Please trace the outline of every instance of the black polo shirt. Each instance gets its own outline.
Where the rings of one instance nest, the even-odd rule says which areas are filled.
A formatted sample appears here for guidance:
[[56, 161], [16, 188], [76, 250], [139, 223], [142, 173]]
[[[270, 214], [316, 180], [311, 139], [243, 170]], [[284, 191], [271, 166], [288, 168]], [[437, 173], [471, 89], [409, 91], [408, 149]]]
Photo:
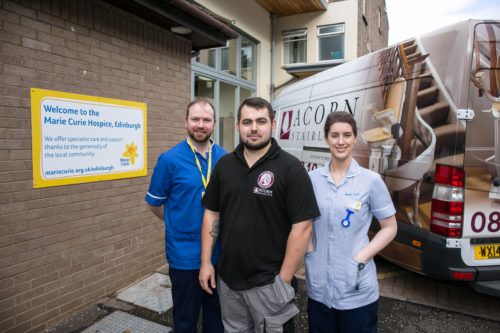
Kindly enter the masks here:
[[243, 144], [239, 145], [234, 152], [221, 157], [215, 167], [202, 201], [206, 208], [220, 213], [220, 222], [219, 237], [221, 241], [222, 250], [218, 265], [218, 273], [227, 285], [234, 290], [244, 290], [271, 283], [280, 270], [285, 256], [287, 240], [293, 224], [314, 218], [320, 215], [310, 178], [298, 159], [281, 149], [273, 138], [272, 144], [268, 152], [249, 169], [243, 155]]

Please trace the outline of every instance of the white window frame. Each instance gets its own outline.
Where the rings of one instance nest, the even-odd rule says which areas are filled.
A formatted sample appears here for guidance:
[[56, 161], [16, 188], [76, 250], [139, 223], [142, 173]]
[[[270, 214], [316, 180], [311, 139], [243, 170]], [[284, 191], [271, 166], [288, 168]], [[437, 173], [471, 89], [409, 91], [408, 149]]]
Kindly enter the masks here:
[[[303, 64], [307, 62], [307, 28], [303, 28], [299, 29], [289, 30], [282, 32], [282, 66], [289, 66], [299, 64]], [[289, 62], [285, 62], [285, 49], [286, 51], [285, 45], [286, 43], [295, 42], [301, 42], [302, 40], [305, 44], [305, 57], [304, 61]], [[299, 39], [291, 39], [293, 38], [301, 38]]]
[[[338, 24], [334, 24], [319, 26], [317, 28], [317, 61], [320, 62], [341, 62], [344, 60], [345, 56], [345, 23], [336, 23]], [[322, 38], [334, 36], [338, 36], [343, 34], [344, 38], [344, 43], [342, 49], [342, 58], [336, 59], [320, 60], [320, 56], [321, 52], [320, 47], [320, 39]], [[334, 27], [337, 26], [341, 26], [343, 31], [339, 32], [321, 33], [321, 29], [326, 28]]]

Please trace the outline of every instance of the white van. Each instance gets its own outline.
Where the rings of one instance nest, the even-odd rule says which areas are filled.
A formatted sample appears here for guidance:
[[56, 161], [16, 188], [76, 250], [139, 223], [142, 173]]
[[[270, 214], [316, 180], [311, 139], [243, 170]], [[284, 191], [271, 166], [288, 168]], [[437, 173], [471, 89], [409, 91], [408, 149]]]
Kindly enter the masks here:
[[[394, 241], [382, 252], [381, 256], [403, 267], [440, 279], [470, 282], [475, 291], [500, 296], [500, 27], [500, 21], [470, 21], [458, 23], [367, 55], [315, 75], [283, 89], [274, 101], [277, 123], [275, 137], [282, 148], [299, 158], [309, 172], [331, 159], [323, 137], [323, 124], [329, 112], [348, 111], [355, 117], [358, 127], [358, 142], [352, 153], [359, 164], [381, 174], [393, 198], [397, 211], [398, 233]], [[370, 234], [378, 230], [378, 223], [372, 223]]]

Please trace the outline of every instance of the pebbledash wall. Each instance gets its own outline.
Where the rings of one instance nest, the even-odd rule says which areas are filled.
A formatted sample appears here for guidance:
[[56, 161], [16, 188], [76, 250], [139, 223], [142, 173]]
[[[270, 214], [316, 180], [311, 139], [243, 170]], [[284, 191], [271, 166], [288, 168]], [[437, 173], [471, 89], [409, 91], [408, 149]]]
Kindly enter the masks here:
[[[184, 138], [184, 109], [190, 98], [190, 41], [99, 0], [58, 1], [54, 0], [0, 0], [0, 283], [0, 332], [38, 332], [56, 323], [72, 312], [118, 290], [147, 275], [164, 264], [163, 223], [150, 213], [143, 200], [158, 155]], [[38, 88], [147, 103], [148, 176], [135, 178], [34, 189], [32, 171], [30, 88]]]

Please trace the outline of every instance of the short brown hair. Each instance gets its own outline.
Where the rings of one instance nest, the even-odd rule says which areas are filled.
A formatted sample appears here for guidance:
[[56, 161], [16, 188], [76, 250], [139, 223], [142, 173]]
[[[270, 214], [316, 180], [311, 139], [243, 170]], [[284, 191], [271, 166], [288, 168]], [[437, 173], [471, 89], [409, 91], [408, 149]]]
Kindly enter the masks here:
[[237, 118], [238, 122], [240, 121], [241, 117], [241, 111], [244, 105], [258, 109], [266, 108], [268, 111], [269, 117], [271, 121], [271, 123], [274, 119], [274, 111], [271, 104], [266, 100], [260, 97], [252, 97], [243, 101], [239, 108], [238, 107]]
[[189, 112], [191, 107], [196, 104], [209, 105], [211, 108], [213, 112], [213, 117], [215, 121], [215, 109], [214, 107], [209, 100], [203, 98], [199, 98], [189, 103], [186, 109], [186, 118], [189, 118]]
[[357, 127], [356, 122], [354, 118], [350, 113], [341, 111], [342, 112], [334, 112], [329, 114], [326, 119], [324, 126], [324, 137], [327, 138], [331, 127], [334, 123], [342, 122], [351, 125], [354, 136], [357, 137]]

